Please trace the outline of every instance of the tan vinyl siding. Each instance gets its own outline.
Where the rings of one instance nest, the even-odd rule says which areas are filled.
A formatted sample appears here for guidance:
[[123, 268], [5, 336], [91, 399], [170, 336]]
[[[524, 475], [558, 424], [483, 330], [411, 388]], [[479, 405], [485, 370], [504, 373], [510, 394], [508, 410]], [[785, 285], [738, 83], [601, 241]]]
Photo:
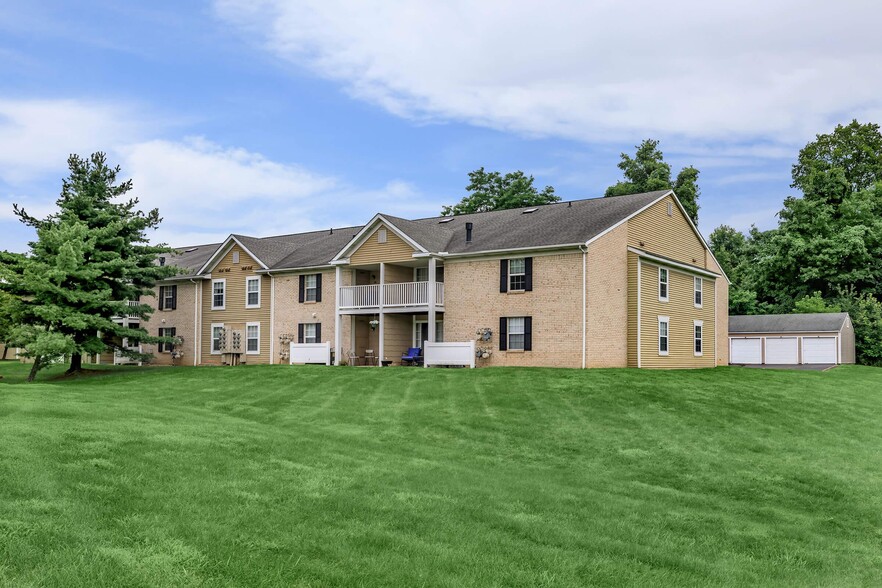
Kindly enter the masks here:
[[638, 367], [638, 286], [638, 265], [639, 261], [637, 255], [629, 252], [628, 258], [628, 346], [627, 363], [628, 367]]
[[[691, 265], [707, 268], [705, 250], [701, 241], [691, 228], [687, 219], [681, 212], [673, 197], [668, 196], [628, 221], [628, 242], [630, 246]], [[668, 217], [668, 203], [672, 204], [673, 215]]]
[[[387, 314], [384, 318], [384, 351], [385, 359], [392, 360], [394, 365], [400, 365], [402, 357], [411, 346], [413, 334], [413, 315], [407, 314]], [[379, 348], [375, 351], [379, 354]]]
[[[411, 260], [415, 250], [403, 240], [391, 229], [381, 224], [373, 231], [367, 239], [350, 257], [350, 265], [364, 265], [382, 262], [399, 262]], [[378, 239], [379, 229], [386, 229], [386, 243], [380, 243]]]
[[[714, 280], [705, 277], [702, 282], [703, 307], [695, 308], [693, 300], [694, 288], [693, 275], [669, 268], [669, 293], [668, 302], [660, 302], [658, 282], [659, 267], [641, 260], [640, 339], [641, 348], [640, 365], [645, 368], [687, 368], [714, 367], [715, 313]], [[665, 356], [659, 354], [658, 337], [658, 316], [669, 316], [669, 354]], [[693, 350], [693, 320], [703, 320], [703, 356], [695, 356]]]
[[[261, 284], [260, 308], [246, 309], [246, 278], [259, 275], [255, 273], [261, 266], [240, 247], [234, 244], [214, 268], [210, 269], [212, 280], [204, 280], [201, 303], [202, 313], [201, 336], [201, 364], [220, 365], [226, 356], [211, 353], [211, 323], [221, 323], [234, 330], [242, 331], [243, 339], [243, 352], [240, 357], [241, 363], [258, 364], [270, 364], [270, 319], [271, 281], [268, 276], [260, 276]], [[255, 355], [244, 354], [246, 322], [260, 322], [260, 353]], [[212, 310], [212, 283], [213, 279], [226, 279], [225, 310]], [[240, 260], [238, 264], [233, 263], [233, 253], [238, 251]]]

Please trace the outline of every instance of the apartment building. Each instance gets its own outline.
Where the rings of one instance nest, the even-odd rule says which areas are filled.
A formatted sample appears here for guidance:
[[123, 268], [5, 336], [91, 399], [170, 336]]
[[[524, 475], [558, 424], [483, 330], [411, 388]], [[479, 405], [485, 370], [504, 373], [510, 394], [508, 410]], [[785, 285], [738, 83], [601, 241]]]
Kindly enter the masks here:
[[287, 363], [290, 344], [330, 343], [335, 362], [397, 363], [409, 347], [422, 347], [426, 341], [478, 341], [478, 366], [633, 367], [668, 368], [709, 367], [728, 363], [728, 281], [698, 230], [690, 221], [672, 190], [610, 198], [588, 199], [510, 210], [412, 220], [377, 213], [366, 225], [263, 238], [233, 234], [222, 243], [185, 248], [163, 262], [181, 267], [181, 274], [158, 284], [156, 312], [145, 325], [150, 334], [183, 337], [177, 349], [151, 347], [156, 363], [195, 365]]

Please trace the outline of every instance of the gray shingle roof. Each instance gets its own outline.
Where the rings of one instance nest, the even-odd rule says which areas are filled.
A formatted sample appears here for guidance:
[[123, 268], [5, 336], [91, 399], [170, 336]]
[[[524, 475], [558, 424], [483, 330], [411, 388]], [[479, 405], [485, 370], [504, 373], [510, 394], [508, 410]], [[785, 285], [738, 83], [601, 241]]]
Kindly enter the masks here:
[[801, 332], [838, 332], [842, 327], [848, 315], [847, 313], [818, 313], [812, 314], [761, 315], [741, 316], [729, 316], [729, 333], [778, 333]]
[[[533, 207], [470, 214], [453, 217], [434, 217], [414, 220], [383, 214], [382, 216], [428, 251], [435, 253], [467, 254], [510, 249], [582, 244], [665, 195], [668, 190], [610, 198], [599, 198], [571, 201]], [[271, 270], [303, 268], [327, 265], [355, 236], [364, 227], [354, 226], [327, 230], [260, 238], [237, 234], [232, 235]], [[188, 270], [190, 276], [207, 261], [220, 245], [199, 245], [197, 251], [174, 258], [177, 263]], [[473, 224], [473, 241], [466, 244], [465, 225], [468, 221]]]
[[174, 254], [170, 255], [166, 255], [166, 265], [174, 265], [183, 271], [169, 279], [181, 279], [193, 276], [211, 256], [221, 244], [215, 243], [213, 244], [207, 244], [176, 248]]
[[[437, 217], [415, 220], [408, 220], [383, 214], [389, 221], [431, 252], [467, 253], [583, 243], [643, 208], [670, 191], [664, 190], [652, 192], [609, 198], [598, 198], [563, 202], [539, 206], [454, 216], [452, 221], [444, 223], [438, 222], [448, 217]], [[466, 243], [465, 225], [468, 221], [473, 224], [472, 243]], [[530, 208], [536, 211], [525, 214]]]

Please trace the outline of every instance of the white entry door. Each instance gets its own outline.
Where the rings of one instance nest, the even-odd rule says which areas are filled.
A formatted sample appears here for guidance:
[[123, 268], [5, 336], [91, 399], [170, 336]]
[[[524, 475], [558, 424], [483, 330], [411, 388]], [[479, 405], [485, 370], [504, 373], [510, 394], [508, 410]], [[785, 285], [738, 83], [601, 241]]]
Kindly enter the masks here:
[[762, 346], [761, 339], [757, 338], [732, 338], [730, 341], [730, 363], [735, 364], [758, 364], [762, 363]]
[[837, 364], [836, 337], [803, 337], [803, 363], [808, 364]]
[[765, 364], [798, 364], [798, 341], [796, 337], [789, 337], [785, 338], [766, 338], [766, 351]]

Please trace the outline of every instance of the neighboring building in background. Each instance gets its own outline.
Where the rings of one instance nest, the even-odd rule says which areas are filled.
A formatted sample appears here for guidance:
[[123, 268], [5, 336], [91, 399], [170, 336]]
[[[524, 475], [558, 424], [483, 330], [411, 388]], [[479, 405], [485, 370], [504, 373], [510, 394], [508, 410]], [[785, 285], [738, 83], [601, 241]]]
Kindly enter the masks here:
[[822, 364], [854, 364], [856, 358], [854, 329], [848, 313], [815, 313], [809, 314], [729, 316], [729, 334], [731, 363], [741, 365], [762, 364], [775, 365]]
[[145, 346], [160, 364], [287, 363], [289, 343], [329, 343], [336, 361], [397, 363], [409, 348], [437, 341], [477, 341], [483, 366], [632, 367], [676, 368], [709, 367], [728, 364], [728, 282], [699, 232], [690, 221], [671, 190], [643, 194], [566, 202], [528, 208], [413, 220], [378, 214], [365, 226], [263, 238], [232, 235], [223, 243], [185, 248], [163, 262], [182, 267], [182, 273], [157, 285], [157, 300], [144, 300], [158, 309], [144, 325], [151, 335], [183, 336], [183, 356], [176, 359], [167, 347]]

